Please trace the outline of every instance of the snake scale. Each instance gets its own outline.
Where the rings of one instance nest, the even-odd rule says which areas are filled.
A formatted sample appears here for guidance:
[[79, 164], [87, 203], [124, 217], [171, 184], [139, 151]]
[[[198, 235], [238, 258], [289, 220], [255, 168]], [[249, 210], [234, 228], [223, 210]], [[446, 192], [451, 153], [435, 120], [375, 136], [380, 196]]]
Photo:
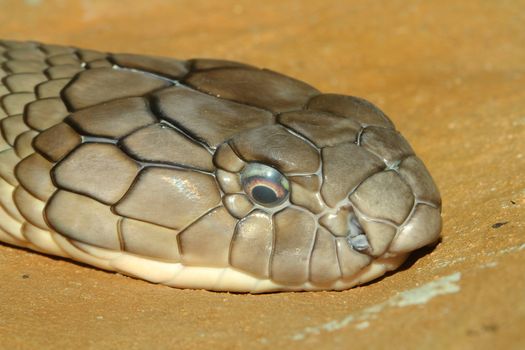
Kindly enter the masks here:
[[315, 290], [341, 290], [367, 282], [397, 268], [411, 251], [437, 241], [441, 230], [441, 197], [430, 174], [389, 118], [371, 103], [357, 97], [322, 93], [306, 83], [272, 71], [241, 63], [215, 59], [182, 60], [130, 54], [114, 54], [34, 42], [0, 41], [0, 241], [170, 286], [221, 291], [252, 292]]

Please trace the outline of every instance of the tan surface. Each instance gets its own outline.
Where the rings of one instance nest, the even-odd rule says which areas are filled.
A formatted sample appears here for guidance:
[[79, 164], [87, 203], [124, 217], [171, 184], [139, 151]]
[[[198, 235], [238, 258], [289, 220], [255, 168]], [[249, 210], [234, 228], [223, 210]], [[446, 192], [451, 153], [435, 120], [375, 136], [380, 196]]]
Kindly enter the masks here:
[[[525, 347], [525, 149], [525, 1], [355, 1], [349, 2], [299, 1], [266, 1], [264, 6], [250, 2], [166, 1], [100, 1], [25, 1], [0, 1], [0, 37], [35, 40], [106, 50], [191, 57], [206, 56], [229, 58], [275, 69], [306, 81], [325, 91], [364, 96], [380, 106], [394, 121], [429, 168], [442, 192], [444, 222], [443, 241], [437, 248], [402, 271], [367, 286], [343, 292], [242, 295], [171, 289], [5, 246], [0, 246], [0, 349], [63, 348], [215, 348], [220, 349], [277, 347], [328, 349], [332, 348], [481, 349]], [[509, 222], [497, 229], [491, 226], [498, 222]]]

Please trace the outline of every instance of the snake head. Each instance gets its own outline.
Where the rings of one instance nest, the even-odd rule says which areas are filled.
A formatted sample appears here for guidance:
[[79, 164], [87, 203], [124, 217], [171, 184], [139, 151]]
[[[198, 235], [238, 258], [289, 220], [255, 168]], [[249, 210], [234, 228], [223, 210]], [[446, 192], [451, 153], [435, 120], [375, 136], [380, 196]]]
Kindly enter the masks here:
[[341, 289], [370, 280], [399, 265], [411, 251], [437, 241], [441, 229], [440, 200], [439, 193], [423, 163], [415, 155], [408, 143], [383, 113], [369, 102], [355, 97], [336, 95], [322, 95], [312, 99], [305, 110], [283, 113], [278, 116], [278, 123], [255, 128], [242, 132], [220, 146], [215, 154], [216, 177], [224, 194], [223, 202], [228, 211], [239, 220], [231, 244], [230, 264], [244, 271], [280, 284], [319, 286]]
[[[370, 280], [399, 265], [409, 252], [437, 240], [441, 228], [440, 197], [431, 176], [389, 119], [368, 101], [353, 97], [322, 93], [307, 84], [278, 73], [233, 62], [199, 59], [185, 62], [163, 58], [115, 54], [101, 67], [87, 65], [53, 98], [40, 98], [23, 108], [24, 100], [34, 94], [14, 94], [11, 123], [3, 123], [2, 133], [15, 140], [22, 121], [28, 122], [32, 129], [41, 131], [25, 150], [37, 150], [19, 161], [13, 149], [3, 153], [1, 175], [21, 185], [14, 195], [7, 193], [31, 224], [22, 229], [46, 228], [57, 244], [34, 235], [32, 231], [24, 233], [39, 250], [69, 256], [80, 261], [174, 286], [219, 290], [261, 292], [281, 290], [345, 289]], [[47, 86], [46, 93], [56, 93], [56, 85]], [[15, 242], [23, 237], [14, 232]]]

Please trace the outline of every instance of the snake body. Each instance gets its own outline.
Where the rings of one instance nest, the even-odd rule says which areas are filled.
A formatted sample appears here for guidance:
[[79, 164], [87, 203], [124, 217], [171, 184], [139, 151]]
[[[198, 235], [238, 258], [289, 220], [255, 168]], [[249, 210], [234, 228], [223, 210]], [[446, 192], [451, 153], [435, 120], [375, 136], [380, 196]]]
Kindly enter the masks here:
[[0, 241], [170, 286], [224, 291], [255, 292], [298, 290], [342, 290], [371, 280], [399, 266], [411, 251], [437, 241], [441, 228], [441, 198], [430, 174], [389, 118], [371, 103], [356, 97], [322, 93], [305, 83], [275, 72], [236, 62], [211, 59], [182, 60], [129, 54], [114, 54], [33, 42], [0, 41]]

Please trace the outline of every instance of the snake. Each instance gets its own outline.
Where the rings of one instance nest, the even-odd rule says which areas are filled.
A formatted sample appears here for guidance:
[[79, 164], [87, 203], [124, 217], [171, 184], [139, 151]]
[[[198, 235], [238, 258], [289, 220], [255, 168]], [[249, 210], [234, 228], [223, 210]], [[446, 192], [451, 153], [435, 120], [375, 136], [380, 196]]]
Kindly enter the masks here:
[[6, 244], [64, 258], [150, 282], [181, 288], [248, 293], [291, 291], [343, 290], [368, 282], [398, 268], [413, 251], [438, 242], [442, 226], [440, 193], [427, 168], [392, 122], [378, 107], [361, 97], [321, 92], [309, 84], [274, 71], [228, 60], [205, 58], [182, 60], [165, 57], [106, 52], [30, 41], [0, 40], [0, 240]]

